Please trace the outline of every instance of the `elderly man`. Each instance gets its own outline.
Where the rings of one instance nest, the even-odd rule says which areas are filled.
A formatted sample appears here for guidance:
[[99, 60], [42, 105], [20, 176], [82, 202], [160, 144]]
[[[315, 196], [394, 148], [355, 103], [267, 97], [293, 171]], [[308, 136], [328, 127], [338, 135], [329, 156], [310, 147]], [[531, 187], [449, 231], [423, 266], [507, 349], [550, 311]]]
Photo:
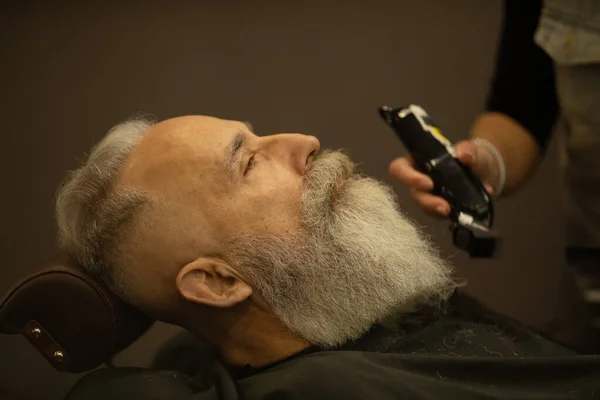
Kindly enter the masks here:
[[85, 164], [71, 174], [58, 193], [57, 214], [61, 245], [94, 275], [104, 280], [120, 297], [157, 319], [179, 325], [219, 351], [210, 380], [171, 372], [133, 369], [99, 370], [84, 378], [70, 393], [69, 399], [165, 399], [308, 398], [384, 399], [533, 397], [547, 395], [590, 396], [600, 389], [600, 360], [593, 356], [580, 356], [488, 310], [466, 295], [458, 293], [449, 267], [416, 228], [397, 208], [392, 191], [380, 182], [357, 173], [353, 162], [340, 151], [320, 152], [317, 138], [293, 133], [257, 137], [247, 124], [203, 116], [186, 116], [154, 124], [138, 120], [117, 125], [93, 150]]

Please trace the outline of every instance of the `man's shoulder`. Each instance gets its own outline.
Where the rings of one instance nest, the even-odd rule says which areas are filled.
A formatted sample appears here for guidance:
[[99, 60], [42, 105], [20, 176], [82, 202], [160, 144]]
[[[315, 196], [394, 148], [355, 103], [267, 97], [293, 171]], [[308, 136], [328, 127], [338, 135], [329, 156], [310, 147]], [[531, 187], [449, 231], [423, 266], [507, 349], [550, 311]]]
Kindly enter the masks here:
[[[307, 355], [288, 361], [268, 370], [237, 382], [240, 392], [248, 399], [270, 398], [276, 394], [278, 399], [341, 398], [352, 400], [376, 398], [381, 400], [394, 399], [418, 400], [434, 398], [453, 398], [468, 399], [492, 396], [503, 398], [520, 391], [527, 392], [539, 397], [561, 395], [567, 396], [575, 391], [584, 397], [600, 389], [600, 358], [593, 356], [532, 357], [455, 357], [443, 355], [426, 355], [348, 351], [326, 351]], [[539, 376], [552, 383], [552, 387], [539, 387]]]
[[[567, 396], [575, 390], [582, 394], [592, 393], [600, 390], [600, 358], [591, 356], [535, 357], [460, 357], [352, 351], [323, 351], [294, 358], [235, 382], [223, 367], [220, 374], [211, 384], [204, 384], [187, 375], [178, 372], [128, 368], [102, 369], [89, 374], [76, 385], [66, 400], [110, 400], [131, 399], [143, 400], [258, 399], [274, 398], [290, 400], [312, 398], [342, 398], [352, 400], [375, 398], [383, 400], [396, 399], [459, 398], [463, 399], [478, 398], [485, 394], [501, 397], [516, 391], [525, 391], [540, 396], [563, 394]], [[539, 376], [554, 384], [550, 387], [539, 387]]]
[[150, 400], [232, 399], [241, 397], [248, 399], [276, 398], [281, 399], [329, 398], [362, 399], [370, 398], [387, 399], [415, 399], [411, 381], [408, 377], [398, 377], [378, 361], [373, 359], [366, 353], [347, 351], [326, 351], [302, 356], [236, 382], [235, 387], [225, 387], [223, 379], [218, 379], [209, 385], [205, 385], [184, 374], [178, 372], [132, 368], [104, 368], [90, 373], [81, 379], [70, 392], [65, 400], [119, 400], [123, 399]]
[[67, 396], [65, 400], [104, 400], [109, 399], [113, 400], [130, 399], [168, 399], [179, 400], [188, 399], [195, 393], [207, 389], [207, 387], [186, 375], [178, 372], [135, 368], [102, 368], [89, 373], [79, 380]]
[[283, 399], [326, 398], [364, 399], [370, 398], [384, 399], [414, 399], [414, 380], [412, 374], [403, 371], [390, 363], [387, 356], [382, 354], [353, 351], [324, 351], [310, 354], [290, 360], [260, 373], [238, 381], [239, 390], [245, 394], [246, 398], [264, 398], [270, 394], [276, 393]]

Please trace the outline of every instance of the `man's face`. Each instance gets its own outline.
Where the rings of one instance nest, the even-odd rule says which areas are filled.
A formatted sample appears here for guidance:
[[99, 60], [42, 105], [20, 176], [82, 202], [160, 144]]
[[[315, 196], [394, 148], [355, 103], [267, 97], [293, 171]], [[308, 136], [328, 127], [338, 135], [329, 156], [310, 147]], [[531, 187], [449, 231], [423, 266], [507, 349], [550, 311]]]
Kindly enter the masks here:
[[[178, 298], [174, 276], [194, 264], [195, 259], [219, 260], [232, 267], [288, 329], [309, 342], [330, 346], [359, 336], [373, 323], [400, 308], [431, 297], [444, 298], [450, 286], [449, 270], [415, 228], [399, 211], [391, 189], [373, 179], [356, 174], [354, 163], [341, 152], [319, 153], [319, 142], [312, 136], [286, 134], [257, 137], [243, 123], [206, 117], [184, 117], [163, 122], [145, 134], [125, 166], [120, 183], [144, 189], [156, 197], [146, 219], [138, 226], [139, 238], [130, 240], [131, 252], [137, 259], [127, 279], [134, 283], [141, 306], [154, 310], [169, 306], [168, 298]], [[193, 282], [204, 284], [216, 270]], [[221, 284], [212, 284], [219, 291], [225, 292]]]
[[[140, 281], [154, 276], [164, 284], [173, 286], [173, 270], [202, 254], [209, 254], [229, 260], [226, 245], [237, 237], [252, 235], [286, 235], [298, 231], [300, 224], [300, 199], [305, 173], [312, 156], [319, 151], [319, 141], [313, 136], [294, 134], [281, 134], [258, 137], [244, 123], [201, 116], [187, 116], [161, 122], [147, 132], [134, 150], [121, 175], [120, 184], [145, 190], [157, 197], [152, 207], [145, 217], [140, 236], [129, 243], [143, 261], [144, 273], [129, 270], [130, 278], [142, 286]], [[148, 297], [147, 302], [151, 302], [150, 294], [141, 297]]]

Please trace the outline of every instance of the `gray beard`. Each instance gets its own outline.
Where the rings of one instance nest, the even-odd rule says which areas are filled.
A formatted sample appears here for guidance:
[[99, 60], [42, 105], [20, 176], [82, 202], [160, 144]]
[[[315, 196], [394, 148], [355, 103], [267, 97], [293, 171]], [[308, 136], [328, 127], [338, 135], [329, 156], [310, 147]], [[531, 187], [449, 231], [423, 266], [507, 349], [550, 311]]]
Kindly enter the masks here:
[[302, 196], [302, 231], [292, 237], [239, 237], [233, 249], [240, 268], [249, 278], [254, 288], [271, 307], [276, 316], [295, 334], [313, 344], [325, 347], [332, 347], [361, 336], [374, 324], [393, 314], [423, 303], [433, 304], [447, 298], [456, 286], [451, 278], [452, 270], [438, 255], [433, 247], [398, 209], [394, 193], [388, 186], [373, 179], [353, 173], [355, 166], [347, 156], [340, 152], [326, 152], [314, 160], [306, 176], [306, 186]]

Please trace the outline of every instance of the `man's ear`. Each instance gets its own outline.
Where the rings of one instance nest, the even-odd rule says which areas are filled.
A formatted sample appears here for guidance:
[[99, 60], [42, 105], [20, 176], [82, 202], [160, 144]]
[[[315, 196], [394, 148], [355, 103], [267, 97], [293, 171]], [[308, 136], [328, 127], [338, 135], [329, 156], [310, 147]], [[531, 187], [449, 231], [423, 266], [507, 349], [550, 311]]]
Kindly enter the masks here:
[[190, 301], [215, 307], [231, 307], [244, 301], [252, 294], [252, 288], [244, 281], [240, 277], [234, 269], [229, 265], [221, 260], [212, 258], [199, 258], [184, 266], [177, 275], [176, 282], [177, 288], [180, 294], [185, 298]]

